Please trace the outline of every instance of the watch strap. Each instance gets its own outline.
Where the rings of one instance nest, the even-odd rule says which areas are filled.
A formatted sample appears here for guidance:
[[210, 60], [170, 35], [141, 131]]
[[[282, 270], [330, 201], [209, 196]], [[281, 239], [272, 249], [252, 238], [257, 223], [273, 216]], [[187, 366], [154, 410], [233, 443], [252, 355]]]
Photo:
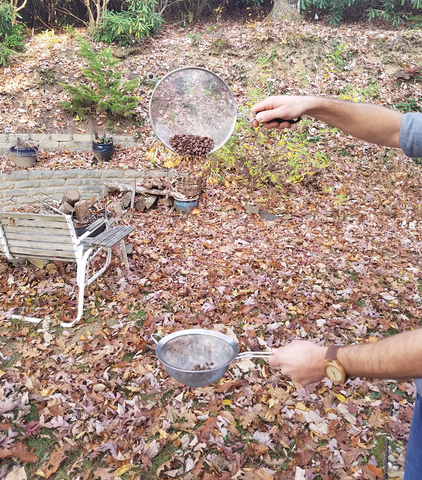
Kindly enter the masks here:
[[332, 362], [332, 361], [336, 360], [337, 354], [337, 352], [340, 347], [339, 345], [330, 345], [327, 349], [327, 350], [325, 358], [328, 362]]

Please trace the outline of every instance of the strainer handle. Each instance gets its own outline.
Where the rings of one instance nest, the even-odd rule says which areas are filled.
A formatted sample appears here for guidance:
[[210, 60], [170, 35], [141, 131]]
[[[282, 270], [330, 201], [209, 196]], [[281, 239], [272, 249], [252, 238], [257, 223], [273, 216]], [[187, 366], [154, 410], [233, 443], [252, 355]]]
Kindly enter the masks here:
[[[244, 119], [249, 123], [251, 123], [255, 120], [256, 116], [255, 112], [254, 112], [250, 109], [249, 109], [244, 112], [240, 113], [239, 111], [238, 114], [238, 118], [242, 118]], [[285, 120], [281, 118], [276, 118], [271, 120], [271, 121], [275, 121], [279, 123], [287, 122], [291, 124], [291, 125], [297, 123], [301, 121], [302, 117], [298, 117], [300, 118], [289, 120]], [[252, 114], [253, 118], [251, 121], [249, 118], [248, 114]]]
[[159, 79], [152, 73], [148, 73], [147, 76], [148, 80], [152, 82], [157, 83], [159, 82]]
[[269, 358], [272, 354], [272, 352], [266, 352], [256, 351], [254, 352], [250, 351], [246, 351], [248, 352], [243, 352], [238, 354], [236, 358], [240, 360], [244, 359], [255, 358]]
[[[242, 118], [248, 122], [248, 123], [252, 123], [252, 122], [255, 118], [256, 114], [250, 109], [249, 109], [244, 112], [238, 112], [237, 115], [238, 118]], [[252, 114], [254, 118], [251, 121], [249, 118], [249, 114]]]
[[[150, 338], [154, 341], [157, 346], [159, 342], [162, 338], [160, 335], [156, 334], [152, 333], [154, 334], [151, 334]], [[160, 340], [157, 341], [155, 337], [156, 337]]]

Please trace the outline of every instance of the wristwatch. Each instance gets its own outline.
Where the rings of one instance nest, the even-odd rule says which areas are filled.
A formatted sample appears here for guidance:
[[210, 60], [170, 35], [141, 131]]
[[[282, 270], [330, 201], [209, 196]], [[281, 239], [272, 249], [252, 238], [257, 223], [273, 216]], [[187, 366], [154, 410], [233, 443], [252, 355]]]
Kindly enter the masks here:
[[324, 362], [324, 372], [327, 377], [334, 383], [345, 383], [347, 376], [346, 371], [336, 358], [337, 354], [337, 350], [341, 347], [337, 345], [330, 345], [327, 350]]

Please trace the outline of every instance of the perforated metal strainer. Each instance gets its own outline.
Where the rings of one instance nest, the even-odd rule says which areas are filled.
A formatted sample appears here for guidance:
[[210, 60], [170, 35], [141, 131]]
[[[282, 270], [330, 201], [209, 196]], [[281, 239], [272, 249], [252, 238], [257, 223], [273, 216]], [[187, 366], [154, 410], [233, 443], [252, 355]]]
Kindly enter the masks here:
[[216, 74], [206, 69], [198, 67], [184, 67], [171, 72], [159, 81], [153, 73], [148, 74], [148, 79], [157, 83], [150, 100], [149, 116], [154, 131], [159, 140], [171, 150], [170, 139], [176, 135], [195, 135], [211, 138], [214, 142], [214, 147], [208, 154], [218, 149], [231, 137], [238, 117], [243, 118], [249, 122], [246, 112], [238, 115], [236, 101], [228, 85]]
[[239, 346], [232, 338], [217, 331], [201, 329], [181, 330], [164, 337], [152, 333], [151, 337], [156, 344], [156, 355], [170, 375], [179, 382], [191, 387], [200, 387], [211, 383], [221, 378], [234, 360], [240, 360], [246, 358], [268, 358], [272, 352], [249, 352], [239, 353]]

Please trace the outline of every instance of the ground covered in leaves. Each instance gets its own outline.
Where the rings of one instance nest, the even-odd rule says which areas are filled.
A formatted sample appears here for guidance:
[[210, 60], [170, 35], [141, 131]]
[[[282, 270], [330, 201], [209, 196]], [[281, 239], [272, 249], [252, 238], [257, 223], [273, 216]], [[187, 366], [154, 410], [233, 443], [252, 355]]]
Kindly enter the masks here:
[[[69, 331], [59, 326], [76, 312], [75, 266], [51, 262], [42, 270], [0, 262], [0, 355], [0, 478], [33, 478], [134, 479], [168, 478], [199, 479], [371, 479], [399, 476], [404, 461], [415, 390], [413, 381], [377, 381], [355, 378], [337, 387], [326, 380], [305, 390], [260, 360], [234, 361], [221, 381], [193, 390], [173, 380], [156, 359], [151, 334], [165, 335], [182, 329], [200, 327], [222, 331], [237, 341], [241, 351], [269, 350], [297, 338], [310, 339], [320, 344], [366, 342], [418, 327], [421, 298], [421, 168], [398, 151], [365, 144], [318, 122], [305, 118], [291, 133], [267, 135], [240, 122], [227, 145], [202, 162], [183, 161], [156, 143], [151, 147], [146, 141], [151, 133], [148, 122], [132, 132], [140, 137], [139, 149], [119, 149], [110, 165], [92, 165], [91, 153], [41, 152], [37, 168], [172, 168], [206, 176], [207, 184], [198, 207], [189, 216], [161, 207], [144, 212], [127, 213], [115, 220], [137, 227], [128, 240], [134, 247], [127, 272], [117, 251], [107, 272], [86, 291], [84, 321]], [[148, 51], [122, 60], [126, 73], [141, 76], [152, 70], [158, 76], [178, 67], [200, 61], [228, 81], [242, 109], [271, 93], [309, 93], [379, 103], [404, 111], [420, 108], [420, 78], [415, 68], [422, 43], [419, 32], [355, 25], [334, 29], [322, 23], [222, 22], [186, 28], [169, 27], [148, 42]], [[42, 129], [58, 129], [66, 117], [57, 104], [64, 95], [56, 85], [47, 97], [31, 73], [37, 62], [64, 76], [78, 70], [77, 65], [63, 63], [61, 52], [75, 56], [73, 39], [62, 39], [40, 49], [42, 37], [33, 37], [27, 46], [40, 56], [27, 63], [23, 58], [2, 70], [0, 112], [3, 133]], [[50, 319], [35, 327], [9, 319], [22, 308]], [[149, 85], [142, 84], [144, 95], [139, 105], [139, 118], [147, 118]], [[112, 194], [101, 200], [111, 209], [120, 196]], [[261, 214], [246, 214], [247, 205], [258, 205]], [[2, 156], [2, 171], [16, 169]], [[108, 121], [95, 116], [92, 125]], [[200, 33], [195, 43], [187, 33]], [[49, 126], [44, 122], [46, 112], [50, 112]]]

